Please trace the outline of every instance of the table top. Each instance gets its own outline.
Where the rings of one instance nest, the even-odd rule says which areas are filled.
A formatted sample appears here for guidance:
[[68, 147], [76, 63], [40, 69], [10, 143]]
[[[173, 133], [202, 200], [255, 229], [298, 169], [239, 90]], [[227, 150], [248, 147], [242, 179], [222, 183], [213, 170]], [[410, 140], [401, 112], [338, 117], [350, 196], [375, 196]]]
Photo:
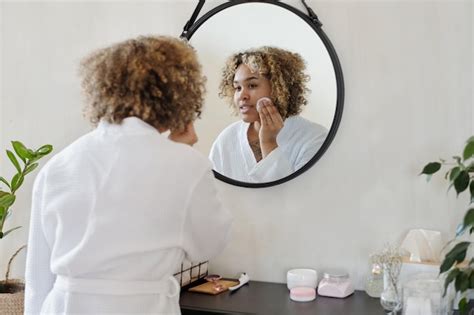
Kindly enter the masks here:
[[373, 298], [369, 296], [363, 291], [357, 291], [349, 297], [343, 299], [318, 296], [312, 302], [297, 302], [290, 300], [289, 293], [286, 284], [254, 281], [250, 281], [248, 284], [233, 292], [227, 291], [217, 295], [210, 295], [185, 291], [181, 293], [180, 302], [181, 308], [183, 315], [206, 314], [258, 314], [289, 315], [296, 314], [300, 315], [313, 314], [333, 314], [340, 315], [344, 314], [358, 315], [385, 314], [378, 298]]

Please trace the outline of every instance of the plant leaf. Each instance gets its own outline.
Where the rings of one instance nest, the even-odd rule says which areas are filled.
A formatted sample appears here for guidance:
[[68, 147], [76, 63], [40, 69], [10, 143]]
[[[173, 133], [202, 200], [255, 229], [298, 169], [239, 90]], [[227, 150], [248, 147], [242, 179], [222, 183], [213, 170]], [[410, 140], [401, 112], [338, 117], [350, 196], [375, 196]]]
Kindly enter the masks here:
[[7, 230], [9, 231], [4, 232], [2, 238], [3, 238], [9, 234], [9, 233], [22, 227], [23, 226], [19, 226], [15, 227], [11, 229]]
[[53, 151], [53, 146], [49, 144], [47, 144], [42, 146], [35, 152], [42, 156], [44, 156], [48, 154]]
[[14, 154], [10, 150], [6, 150], [7, 154], [7, 155], [17, 170], [19, 174], [21, 171], [20, 165], [17, 159]]
[[0, 206], [0, 220], [6, 220], [3, 218], [8, 218], [11, 213], [10, 209], [6, 208], [2, 206]]
[[8, 188], [11, 188], [10, 185], [6, 179], [0, 176], [0, 181], [4, 183], [6, 185], [7, 185]]
[[425, 166], [422, 171], [419, 175], [423, 174], [430, 175], [436, 173], [441, 167], [441, 163], [437, 162], [431, 162], [426, 165]]
[[455, 282], [455, 287], [456, 291], [460, 291], [462, 292], [466, 291], [469, 287], [470, 282], [469, 277], [466, 273], [462, 272], [461, 272], [457, 274]]
[[455, 232], [456, 237], [458, 237], [462, 235], [463, 233], [464, 235], [465, 230], [463, 222], [459, 224], [458, 224], [456, 228], [456, 234]]
[[24, 173], [24, 176], [30, 173], [35, 170], [38, 166], [40, 164], [36, 163], [32, 163], [34, 164], [29, 165], [26, 169]]
[[460, 271], [459, 269], [455, 268], [449, 272], [448, 275], [445, 280], [444, 286], [444, 290], [443, 297], [446, 295], [447, 289], [450, 283], [455, 280]]
[[468, 140], [463, 152], [463, 159], [466, 160], [474, 156], [474, 140], [470, 141], [473, 137], [472, 137]]
[[450, 172], [449, 179], [451, 181], [453, 181], [457, 178], [461, 171], [460, 167], [455, 167], [453, 168], [452, 168]]
[[14, 195], [7, 193], [9, 194], [4, 195], [1, 197], [0, 198], [0, 206], [5, 207], [3, 208], [8, 209], [14, 202], [16, 197]]
[[35, 156], [31, 155], [27, 148], [19, 141], [11, 141], [12, 145], [16, 153], [23, 161], [25, 164], [27, 159], [30, 159], [34, 157]]
[[465, 190], [466, 190], [469, 184], [470, 179], [469, 175], [465, 170], [461, 171], [457, 177], [454, 181], [454, 186], [457, 193], [457, 195], [458, 195]]
[[465, 314], [467, 310], [467, 306], [468, 302], [466, 298], [467, 297], [464, 297], [459, 301], [458, 306], [460, 314]]
[[449, 257], [446, 255], [442, 262], [441, 266], [440, 267], [440, 273], [442, 273], [448, 271], [454, 263], [454, 258], [450, 257]]
[[466, 213], [464, 217], [463, 223], [463, 227], [462, 230], [464, 230], [468, 228], [469, 227], [474, 227], [474, 208], [470, 208]]
[[30, 149], [27, 149], [29, 154], [32, 156], [29, 160], [30, 164], [31, 163], [39, 159], [40, 158], [42, 157], [34, 151]]
[[470, 187], [470, 192], [471, 198], [470, 202], [473, 203], [474, 203], [474, 179], [472, 182], [471, 180]]
[[21, 173], [17, 173], [12, 179], [11, 184], [12, 182], [11, 188], [12, 192], [14, 192], [20, 187], [23, 182], [24, 178]]
[[440, 267], [440, 273], [442, 273], [448, 271], [454, 263], [458, 262], [462, 262], [465, 258], [467, 249], [469, 247], [470, 243], [471, 242], [461, 242], [457, 244], [446, 254], [446, 255]]

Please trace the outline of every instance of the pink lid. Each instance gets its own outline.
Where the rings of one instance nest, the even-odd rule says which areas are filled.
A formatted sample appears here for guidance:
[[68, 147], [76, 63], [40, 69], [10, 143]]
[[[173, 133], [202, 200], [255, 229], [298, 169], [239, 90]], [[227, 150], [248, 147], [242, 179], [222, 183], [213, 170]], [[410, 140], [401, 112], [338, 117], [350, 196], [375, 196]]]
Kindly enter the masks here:
[[290, 290], [291, 295], [297, 297], [311, 297], [315, 296], [315, 290], [314, 288], [306, 287], [295, 287]]

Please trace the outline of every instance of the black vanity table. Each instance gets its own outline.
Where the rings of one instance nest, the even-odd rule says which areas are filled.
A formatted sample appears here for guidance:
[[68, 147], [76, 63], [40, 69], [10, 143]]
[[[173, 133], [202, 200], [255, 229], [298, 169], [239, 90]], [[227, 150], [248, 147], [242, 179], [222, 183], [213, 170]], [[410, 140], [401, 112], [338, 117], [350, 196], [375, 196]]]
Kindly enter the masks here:
[[182, 315], [227, 314], [292, 315], [305, 315], [309, 314], [330, 315], [370, 315], [385, 314], [378, 298], [372, 298], [363, 291], [357, 291], [352, 295], [344, 299], [331, 298], [319, 296], [313, 301], [309, 302], [295, 302], [290, 299], [288, 290], [286, 284], [282, 283], [274, 283], [254, 281], [250, 281], [250, 283], [233, 292], [227, 291], [215, 296], [199, 293], [184, 291], [181, 293], [180, 302]]

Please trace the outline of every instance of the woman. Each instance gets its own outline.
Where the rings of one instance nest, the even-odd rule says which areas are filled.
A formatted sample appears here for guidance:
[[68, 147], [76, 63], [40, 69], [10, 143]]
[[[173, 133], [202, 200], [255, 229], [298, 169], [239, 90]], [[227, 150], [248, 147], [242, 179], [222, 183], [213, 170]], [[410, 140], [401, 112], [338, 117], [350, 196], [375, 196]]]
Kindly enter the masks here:
[[194, 50], [183, 41], [169, 37], [138, 37], [95, 52], [82, 62], [83, 87], [87, 98], [86, 114], [97, 128], [77, 140], [51, 159], [38, 175], [34, 186], [26, 274], [25, 314], [103, 314], [107, 313], [166, 314], [181, 314], [178, 303], [180, 287], [172, 275], [186, 255], [191, 262], [207, 260], [221, 251], [226, 243], [230, 226], [230, 217], [217, 198], [209, 160], [184, 143], [192, 145], [197, 139], [193, 127], [193, 121], [200, 115], [203, 100], [204, 80]]
[[327, 130], [322, 126], [298, 116], [306, 102], [305, 94], [308, 90], [305, 85], [310, 78], [304, 73], [305, 64], [300, 55], [274, 47], [263, 47], [234, 54], [228, 58], [222, 76], [220, 87], [220, 96], [228, 99], [233, 107], [238, 110], [242, 120], [232, 124], [222, 131], [213, 144], [210, 155], [216, 171], [230, 178], [244, 182], [268, 182], [278, 180], [291, 174], [306, 164], [317, 152], [326, 138]]

